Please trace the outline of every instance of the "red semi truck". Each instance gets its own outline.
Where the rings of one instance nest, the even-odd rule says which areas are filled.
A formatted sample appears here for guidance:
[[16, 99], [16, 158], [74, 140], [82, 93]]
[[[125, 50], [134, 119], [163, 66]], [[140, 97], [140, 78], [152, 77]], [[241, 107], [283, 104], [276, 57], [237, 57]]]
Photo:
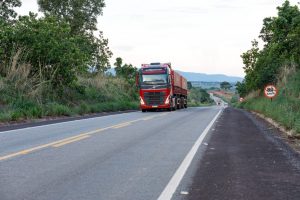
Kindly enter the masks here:
[[173, 70], [170, 63], [160, 64], [162, 63], [153, 63], [149, 64], [143, 64], [137, 75], [136, 80], [137, 85], [139, 89], [140, 101], [140, 107], [143, 112], [153, 109], [161, 109], [174, 110], [183, 108], [187, 108], [187, 80], [182, 76]]

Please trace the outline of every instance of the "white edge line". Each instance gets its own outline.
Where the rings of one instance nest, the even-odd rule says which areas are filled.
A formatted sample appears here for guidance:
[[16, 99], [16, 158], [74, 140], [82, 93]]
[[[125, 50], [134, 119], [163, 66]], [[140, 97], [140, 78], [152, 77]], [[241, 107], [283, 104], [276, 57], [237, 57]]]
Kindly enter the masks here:
[[43, 125], [34, 126], [30, 127], [23, 128], [19, 128], [11, 130], [4, 131], [0, 131], [0, 134], [4, 133], [15, 132], [13, 131], [27, 130], [43, 127], [53, 126], [56, 125], [61, 124], [70, 123], [78, 121], [84, 121], [94, 119], [103, 118], [107, 118], [113, 116], [124, 114], [131, 114], [129, 113], [118, 113], [118, 114], [102, 116], [94, 117], [83, 119], [78, 119], [69, 121], [54, 123]]
[[184, 176], [194, 157], [205, 137], [223, 110], [222, 108], [216, 115], [210, 123], [205, 129], [194, 144], [193, 146], [182, 162], [169, 182], [163, 191], [158, 198], [158, 200], [171, 200], [172, 197], [181, 181]]

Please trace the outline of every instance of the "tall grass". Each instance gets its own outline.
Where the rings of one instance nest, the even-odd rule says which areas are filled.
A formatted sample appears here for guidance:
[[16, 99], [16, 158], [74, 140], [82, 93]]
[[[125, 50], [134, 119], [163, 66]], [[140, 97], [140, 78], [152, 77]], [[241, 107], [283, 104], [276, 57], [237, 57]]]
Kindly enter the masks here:
[[284, 71], [281, 75], [281, 79], [282, 81], [278, 83], [279, 90], [279, 94], [276, 98], [271, 101], [270, 99], [266, 99], [260, 92], [260, 95], [256, 95], [259, 93], [255, 93], [255, 95], [251, 94], [245, 98], [245, 102], [238, 105], [240, 107], [255, 111], [261, 113], [270, 118], [276, 121], [280, 124], [288, 129], [292, 129], [295, 130], [297, 135], [300, 135], [300, 71], [296, 72], [292, 70]]
[[78, 76], [78, 83], [73, 87], [68, 87], [62, 88], [63, 93], [63, 97], [59, 96], [51, 86], [49, 82], [43, 81], [43, 77], [31, 75], [31, 65], [21, 62], [20, 58], [22, 55], [22, 51], [17, 51], [11, 60], [10, 66], [1, 68], [5, 70], [4, 75], [0, 76], [0, 122], [16, 121], [23, 120], [41, 118], [43, 117], [85, 115], [83, 114], [93, 113], [125, 110], [138, 108], [137, 95], [136, 89], [125, 80], [119, 78], [100, 75], [93, 75], [89, 74], [84, 76]]

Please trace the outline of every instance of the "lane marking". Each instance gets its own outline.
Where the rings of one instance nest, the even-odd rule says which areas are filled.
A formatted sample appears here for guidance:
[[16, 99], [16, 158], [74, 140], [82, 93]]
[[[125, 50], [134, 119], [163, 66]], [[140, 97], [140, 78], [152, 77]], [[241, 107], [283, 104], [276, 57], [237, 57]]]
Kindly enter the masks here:
[[122, 123], [124, 124], [120, 124], [112, 127], [113, 129], [117, 129], [131, 125], [131, 123]]
[[13, 132], [22, 130], [23, 132], [23, 130], [36, 129], [38, 128], [52, 126], [62, 124], [75, 122], [80, 121], [84, 121], [96, 119], [100, 118], [104, 119], [102, 118], [108, 118], [113, 116], [117, 116], [123, 114], [127, 114], [136, 113], [139, 111], [132, 111], [134, 112], [125, 113], [121, 113], [110, 115], [95, 117], [88, 118], [84, 119], [78, 119], [69, 121], [53, 123], [51, 124], [41, 125], [30, 127], [16, 129], [4, 131], [0, 131], [0, 134], [5, 133]]
[[32, 152], [35, 151], [45, 148], [47, 148], [48, 147], [56, 144], [59, 143], [72, 139], [79, 138], [77, 137], [81, 137], [85, 134], [81, 134], [79, 135], [67, 138], [53, 142], [42, 145], [27, 149], [19, 151], [19, 152], [14, 153], [4, 156], [0, 157], [0, 161], [8, 159], [14, 157], [27, 154]]
[[85, 139], [90, 137], [90, 135], [87, 135], [80, 137], [70, 140], [68, 140], [64, 142], [53, 145], [52, 146], [57, 148], [65, 145], [68, 144], [78, 141]]
[[152, 116], [148, 117], [142, 119], [145, 121], [150, 120], [154, 118], [155, 117]]
[[[89, 137], [94, 134], [97, 134], [106, 130], [111, 129], [121, 128], [129, 125], [135, 122], [141, 121], [145, 119], [146, 118], [140, 118], [142, 119], [133, 120], [128, 122], [124, 122], [119, 124], [107, 127], [94, 130], [84, 133], [59, 140], [49, 143], [37, 146], [32, 148], [26, 149], [13, 153], [0, 157], [0, 161], [4, 160], [18, 156], [25, 155], [32, 152], [46, 148], [52, 146], [52, 147], [63, 146], [58, 143], [68, 144], [72, 142], [67, 142], [72, 140], [78, 141], [75, 139], [83, 137], [84, 140], [86, 136], [87, 137]], [[37, 127], [30, 127], [27, 129], [32, 128], [39, 128]], [[164, 115], [157, 115], [158, 117]], [[56, 125], [54, 124], [48, 124], [51, 125]], [[61, 122], [64, 123], [68, 123], [66, 122]], [[17, 129], [20, 130], [24, 130], [22, 129]], [[83, 120], [87, 120], [89, 119], [85, 119]], [[0, 134], [2, 133], [4, 132], [0, 132]], [[44, 126], [49, 126], [47, 125], [46, 125]]]
[[185, 174], [200, 146], [210, 129], [218, 118], [222, 111], [223, 110], [220, 110], [209, 124], [202, 133], [194, 144], [193, 146], [186, 156], [165, 188], [158, 198], [158, 200], [171, 200], [172, 197], [181, 181]]

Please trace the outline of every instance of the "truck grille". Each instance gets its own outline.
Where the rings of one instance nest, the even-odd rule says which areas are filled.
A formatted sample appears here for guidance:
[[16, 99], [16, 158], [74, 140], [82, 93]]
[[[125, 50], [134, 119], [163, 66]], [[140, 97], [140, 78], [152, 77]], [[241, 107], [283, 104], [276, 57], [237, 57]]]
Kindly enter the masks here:
[[145, 100], [147, 105], [160, 105], [164, 103], [165, 93], [166, 92], [145, 92], [144, 95]]

